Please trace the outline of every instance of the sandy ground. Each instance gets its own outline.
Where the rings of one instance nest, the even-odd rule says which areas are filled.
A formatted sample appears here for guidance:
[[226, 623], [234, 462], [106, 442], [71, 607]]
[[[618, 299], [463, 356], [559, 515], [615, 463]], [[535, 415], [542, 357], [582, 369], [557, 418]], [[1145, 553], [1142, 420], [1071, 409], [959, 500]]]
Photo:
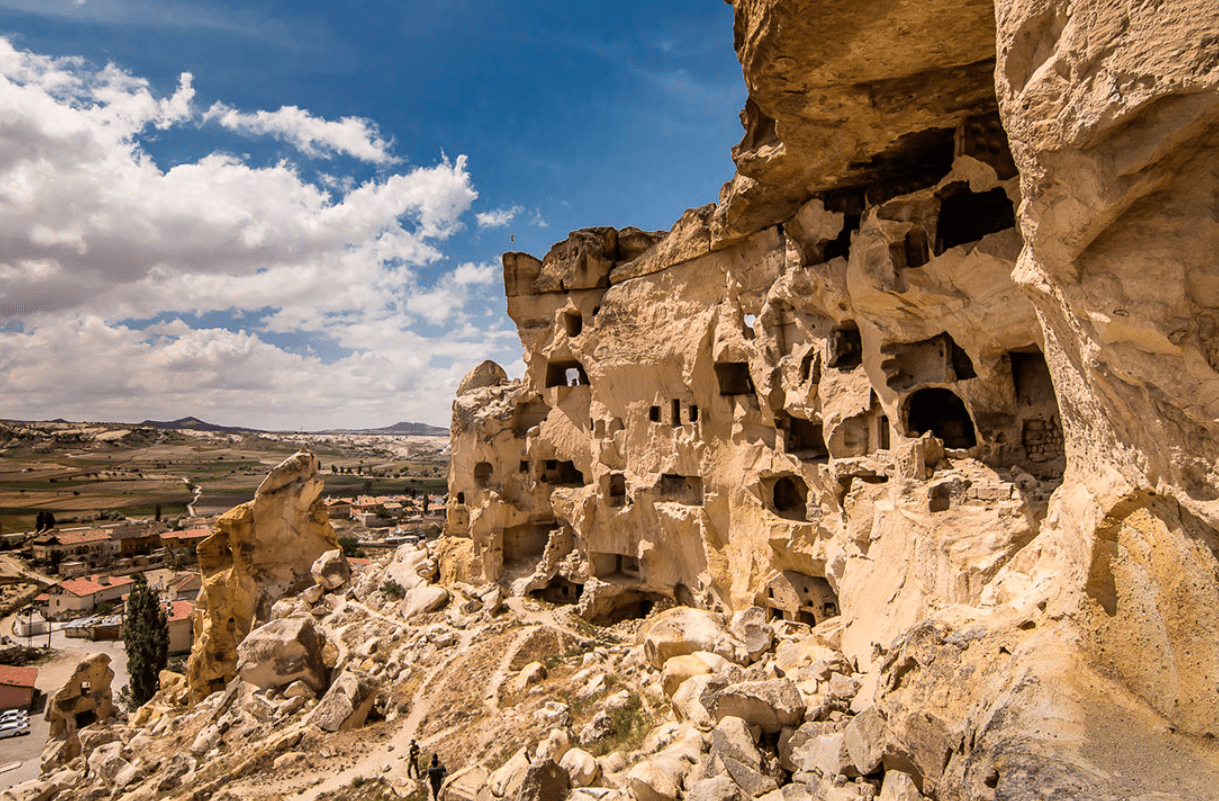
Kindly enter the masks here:
[[[94, 642], [82, 639], [68, 638], [59, 631], [54, 631], [51, 636], [51, 646], [56, 652], [50, 661], [37, 665], [39, 672], [35, 687], [45, 695], [36, 705], [37, 714], [30, 715], [31, 735], [4, 740], [0, 746], [0, 790], [30, 779], [37, 778], [39, 774], [39, 759], [47, 738], [48, 726], [44, 716], [45, 700], [62, 686], [72, 674], [78, 662], [95, 653], [107, 653], [111, 658], [111, 668], [116, 672], [111, 687], [115, 693], [128, 682], [125, 652], [121, 641], [111, 642]], [[12, 631], [13, 615], [0, 620], [0, 634], [11, 637], [18, 642], [25, 643], [27, 639], [14, 637]], [[46, 635], [30, 638], [30, 644], [35, 646], [46, 645]]]

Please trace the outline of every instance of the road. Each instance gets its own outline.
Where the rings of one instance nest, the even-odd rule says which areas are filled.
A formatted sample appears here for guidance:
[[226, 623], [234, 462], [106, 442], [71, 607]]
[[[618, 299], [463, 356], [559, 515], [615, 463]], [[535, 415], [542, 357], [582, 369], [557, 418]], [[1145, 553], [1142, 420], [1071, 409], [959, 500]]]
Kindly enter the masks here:
[[[36, 666], [39, 670], [36, 686], [46, 698], [57, 691], [70, 677], [79, 662], [95, 653], [107, 653], [111, 658], [110, 666], [116, 672], [111, 687], [115, 695], [128, 681], [125, 653], [122, 642], [94, 642], [84, 639], [68, 638], [59, 629], [51, 633], [50, 641], [54, 654], [50, 660]], [[45, 697], [36, 708], [40, 711], [30, 717], [31, 735], [4, 740], [0, 752], [0, 790], [37, 777], [39, 773], [39, 758], [47, 739], [48, 725], [42, 712], [45, 708]], [[15, 637], [12, 632], [14, 614], [0, 620], [0, 633], [13, 638], [15, 642], [26, 643], [26, 638]], [[39, 646], [47, 645], [47, 634], [30, 638], [30, 645]], [[14, 763], [19, 763], [17, 767], [8, 769]]]

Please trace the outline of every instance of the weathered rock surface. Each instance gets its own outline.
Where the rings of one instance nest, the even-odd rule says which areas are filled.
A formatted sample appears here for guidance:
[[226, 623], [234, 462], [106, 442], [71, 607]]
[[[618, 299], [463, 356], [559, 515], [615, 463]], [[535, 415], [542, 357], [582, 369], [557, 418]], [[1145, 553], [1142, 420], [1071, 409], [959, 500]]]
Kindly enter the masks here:
[[[1057, 785], [1094, 798], [1127, 797], [1158, 788], [1192, 798], [1219, 766], [1215, 748], [1187, 746], [1183, 738], [1215, 736], [1219, 710], [1219, 473], [1219, 289], [1212, 196], [1219, 191], [1219, 73], [1206, 43], [1219, 37], [1219, 19], [1205, 3], [1163, 7], [1127, 0], [1057, 4], [1027, 0], [835, 4], [814, 0], [734, 0], [735, 44], [749, 92], [733, 176], [715, 205], [690, 210], [653, 244], [629, 258], [612, 228], [574, 232], [541, 260], [519, 253], [503, 258], [508, 305], [525, 349], [525, 378], [472, 389], [455, 401], [448, 529], [468, 567], [490, 581], [512, 570], [512, 590], [578, 606], [587, 619], [608, 623], [672, 604], [738, 614], [730, 628], [734, 660], [765, 659], [767, 626], [837, 623], [834, 642], [790, 641], [749, 680], [789, 679], [813, 722], [843, 723], [788, 752], [837, 775], [902, 770], [934, 798], [1030, 797]], [[741, 699], [685, 658], [665, 667], [660, 686], [681, 718], [700, 723]], [[686, 625], [656, 637], [642, 637], [652, 666], [694, 650]], [[1133, 750], [1178, 768], [1134, 769]], [[815, 792], [868, 794], [858, 782]]]
[[[111, 658], [107, 654], [99, 653], [82, 660], [62, 687], [51, 696], [47, 703], [46, 718], [49, 725], [49, 736], [51, 740], [74, 741], [79, 727], [95, 721], [104, 723], [113, 717], [116, 712], [112, 697], [111, 683], [115, 673], [110, 667]], [[44, 757], [44, 770], [55, 762], [57, 767], [74, 757], [76, 753], [62, 754], [48, 763]], [[68, 749], [79, 754], [79, 743]]]
[[310, 572], [317, 585], [327, 591], [333, 591], [347, 583], [351, 576], [350, 566], [341, 549], [333, 549], [324, 553], [318, 557], [311, 567]]
[[259, 627], [249, 633], [238, 648], [236, 673], [244, 681], [262, 689], [286, 687], [297, 681], [303, 682], [316, 694], [327, 689], [326, 668], [322, 658], [322, 643], [311, 617], [294, 617], [274, 620]]
[[196, 639], [188, 665], [188, 679], [194, 701], [223, 688], [236, 673], [237, 647], [251, 629], [270, 618], [274, 602], [315, 582], [311, 570], [318, 558], [339, 546], [319, 497], [323, 484], [318, 474], [318, 459], [308, 452], [299, 452], [278, 465], [260, 485], [252, 502], [237, 507], [219, 518], [215, 533], [197, 546], [204, 584], [196, 605]]
[[329, 732], [347, 731], [363, 726], [376, 697], [380, 684], [371, 677], [354, 670], [344, 670], [331, 684], [328, 690], [310, 716], [309, 721], [323, 730]]

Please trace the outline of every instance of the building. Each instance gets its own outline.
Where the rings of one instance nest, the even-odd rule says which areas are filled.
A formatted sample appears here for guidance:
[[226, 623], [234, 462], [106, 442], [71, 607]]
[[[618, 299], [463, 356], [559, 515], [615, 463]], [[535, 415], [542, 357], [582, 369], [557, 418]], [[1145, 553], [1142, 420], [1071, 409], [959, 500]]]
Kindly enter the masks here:
[[168, 618], [169, 638], [169, 644], [168, 653], [173, 654], [188, 653], [191, 649], [193, 642], [193, 621], [194, 603], [190, 601], [173, 601], [165, 604]]
[[351, 519], [352, 503], [350, 499], [346, 498], [327, 498], [324, 502], [326, 508], [330, 519]]
[[118, 602], [132, 583], [133, 579], [126, 577], [94, 576], [63, 580], [52, 586], [48, 593], [48, 618], [55, 620], [69, 619], [93, 612], [99, 604], [109, 602]]
[[192, 601], [196, 599], [202, 587], [201, 573], [197, 572], [181, 572], [175, 574], [167, 579], [160, 586], [153, 588], [160, 591], [164, 600], [169, 601]]
[[0, 665], [0, 712], [12, 709], [28, 709], [32, 704], [36, 690], [35, 686], [38, 675], [38, 668], [19, 667]]
[[97, 564], [107, 557], [112, 547], [112, 540], [108, 531], [98, 528], [65, 531], [54, 529], [35, 538], [31, 543], [34, 558], [43, 561], [61, 560]]
[[212, 530], [208, 528], [197, 528], [180, 531], [167, 531], [160, 534], [161, 543], [167, 551], [170, 558], [181, 557], [188, 560], [195, 560], [197, 556], [197, 548], [198, 544], [212, 535]]
[[107, 531], [111, 541], [109, 552], [122, 558], [129, 558], [134, 556], [147, 555], [162, 545], [159, 530], [164, 527], [158, 523], [144, 523], [146, 524], [124, 525]]

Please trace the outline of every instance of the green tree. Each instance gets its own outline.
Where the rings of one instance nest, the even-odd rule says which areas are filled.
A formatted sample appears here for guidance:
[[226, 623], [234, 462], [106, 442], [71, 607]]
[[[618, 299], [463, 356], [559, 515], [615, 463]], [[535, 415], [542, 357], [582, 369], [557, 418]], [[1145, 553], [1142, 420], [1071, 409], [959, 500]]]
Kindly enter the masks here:
[[155, 520], [159, 523], [162, 519], [162, 506], [158, 503], [155, 507]]
[[123, 634], [130, 685], [130, 708], [137, 708], [147, 702], [159, 688], [159, 672], [167, 666], [169, 638], [167, 614], [159, 599], [159, 594], [148, 587], [145, 577], [141, 574], [135, 574], [135, 582], [128, 598]]

